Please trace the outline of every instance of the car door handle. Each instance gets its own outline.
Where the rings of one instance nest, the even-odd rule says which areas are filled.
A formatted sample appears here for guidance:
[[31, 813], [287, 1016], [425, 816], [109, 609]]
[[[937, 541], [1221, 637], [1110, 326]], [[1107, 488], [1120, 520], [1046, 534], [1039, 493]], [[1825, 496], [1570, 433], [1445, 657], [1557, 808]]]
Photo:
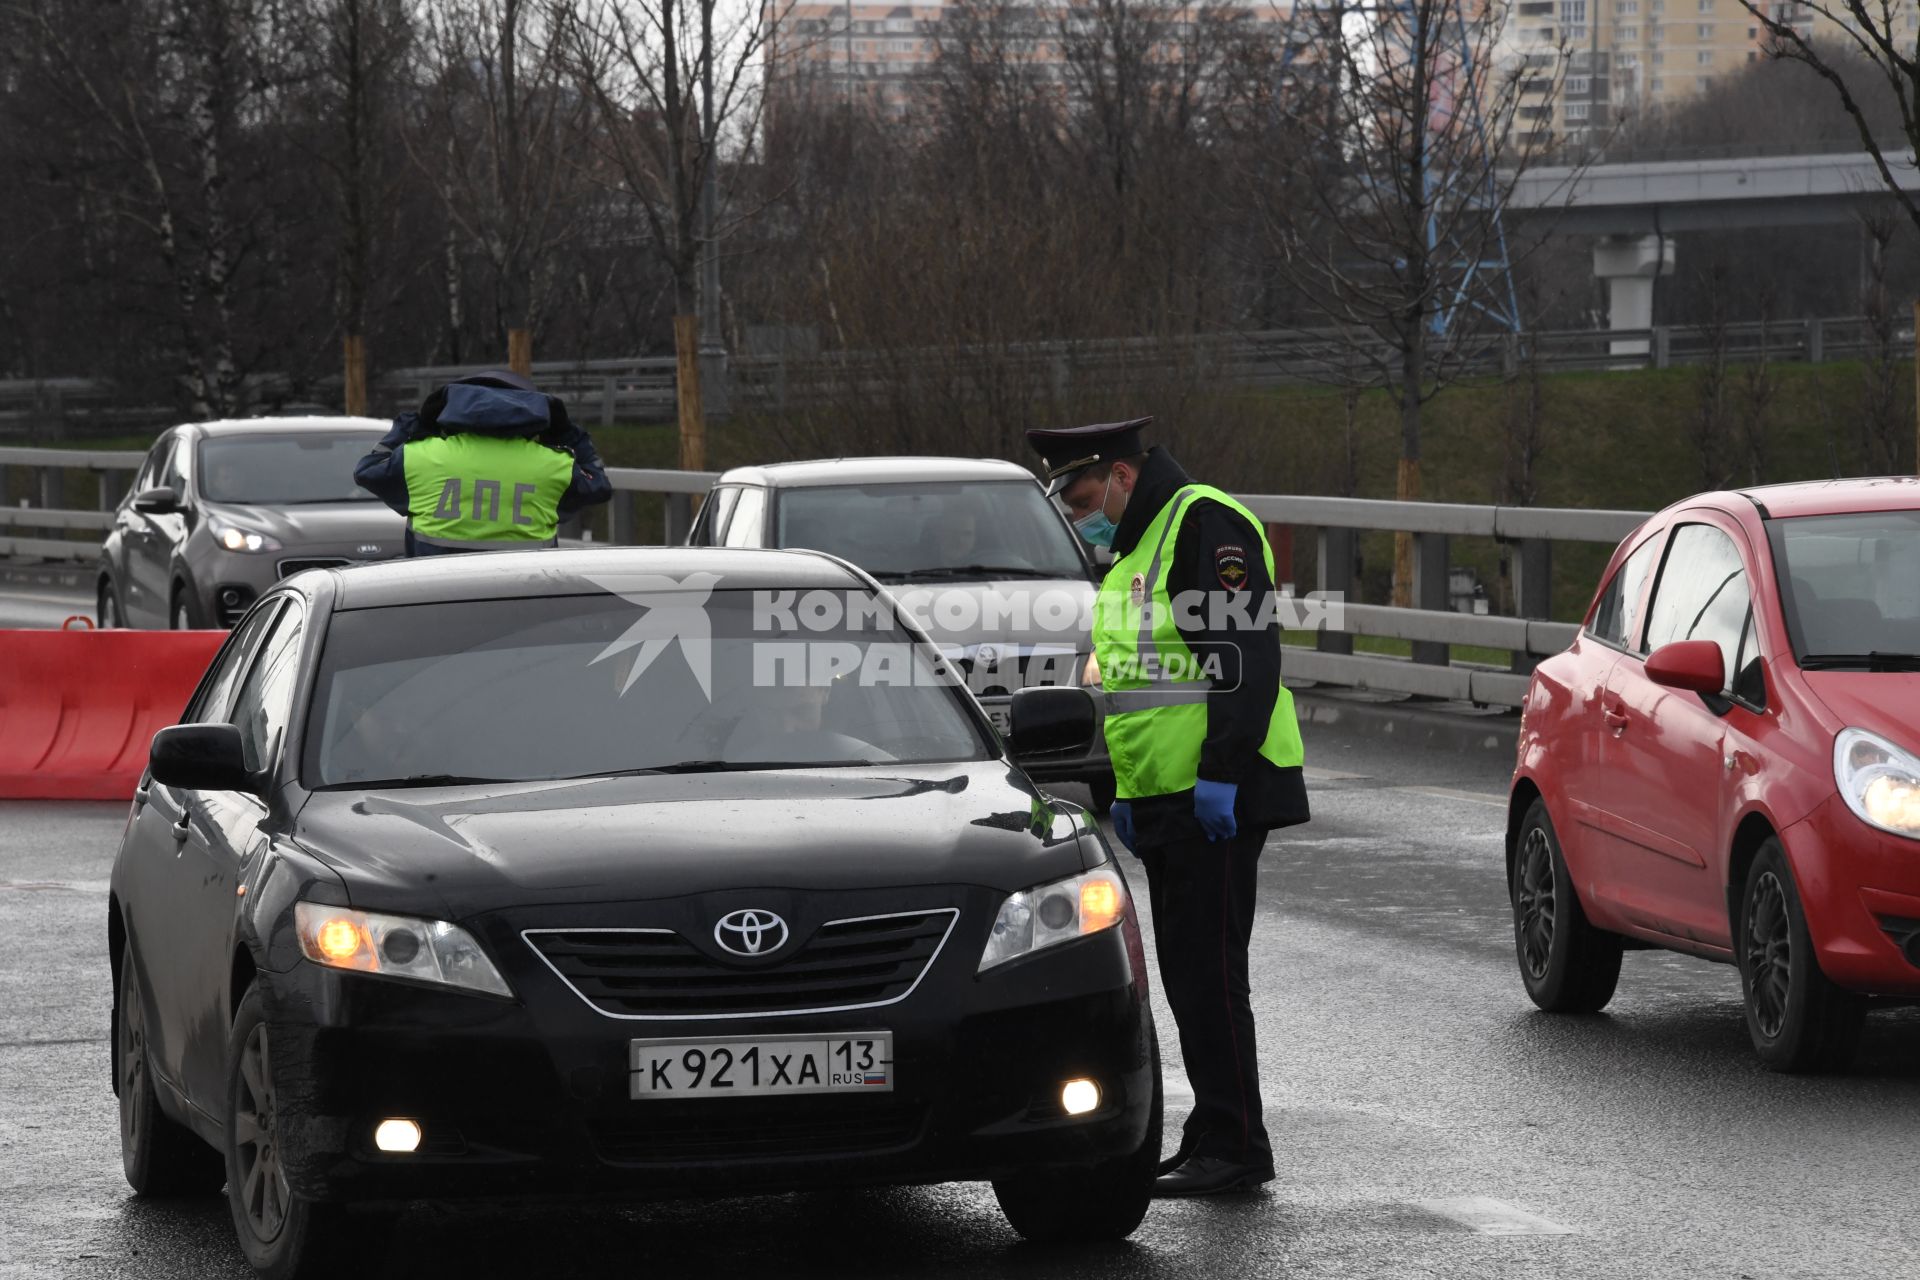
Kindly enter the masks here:
[[1629, 726], [1629, 717], [1623, 713], [1608, 709], [1603, 709], [1603, 718], [1606, 725], [1616, 731], [1623, 731]]
[[188, 840], [190, 833], [190, 814], [185, 813], [172, 825], [171, 833], [176, 843], [184, 843]]

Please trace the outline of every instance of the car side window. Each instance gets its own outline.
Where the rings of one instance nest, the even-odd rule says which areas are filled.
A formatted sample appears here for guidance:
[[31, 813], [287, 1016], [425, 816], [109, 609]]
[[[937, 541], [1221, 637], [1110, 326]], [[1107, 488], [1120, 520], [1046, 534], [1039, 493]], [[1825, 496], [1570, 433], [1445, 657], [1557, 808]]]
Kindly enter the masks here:
[[177, 496], [185, 499], [187, 484], [185, 472], [187, 460], [188, 448], [176, 446], [170, 450], [156, 483], [173, 489]]
[[244, 764], [250, 770], [266, 769], [285, 730], [291, 711], [294, 677], [297, 670], [302, 613], [296, 605], [284, 609], [274, 621], [241, 687], [228, 720], [240, 729]]
[[170, 458], [173, 442], [173, 436], [163, 436], [151, 449], [129, 489], [129, 497], [162, 484], [160, 478]]
[[1732, 689], [1735, 697], [1751, 706], [1764, 709], [1766, 705], [1764, 674], [1753, 615], [1749, 609], [1744, 625], [1732, 681]]
[[761, 545], [765, 494], [763, 489], [750, 487], [741, 489], [727, 527], [724, 545], [731, 547], [756, 547]]
[[1720, 648], [1729, 686], [1740, 669], [1741, 644], [1750, 612], [1750, 588], [1744, 564], [1732, 539], [1718, 528], [1705, 524], [1686, 524], [1675, 529], [1648, 613], [1647, 646], [1650, 650], [1678, 640], [1712, 639]]
[[215, 722], [226, 720], [234, 689], [257, 646], [257, 641], [279, 611], [280, 605], [276, 602], [254, 611], [232, 635], [216, 659], [210, 674], [188, 711], [184, 722]]
[[1662, 539], [1655, 536], [1636, 549], [1619, 568], [1600, 597], [1587, 632], [1597, 639], [1614, 646], [1625, 647], [1631, 644], [1638, 630], [1640, 601], [1647, 576], [1654, 562], [1654, 552]]
[[721, 486], [710, 491], [694, 523], [689, 540], [690, 545], [705, 546], [721, 546], [727, 518], [738, 495], [737, 486]]

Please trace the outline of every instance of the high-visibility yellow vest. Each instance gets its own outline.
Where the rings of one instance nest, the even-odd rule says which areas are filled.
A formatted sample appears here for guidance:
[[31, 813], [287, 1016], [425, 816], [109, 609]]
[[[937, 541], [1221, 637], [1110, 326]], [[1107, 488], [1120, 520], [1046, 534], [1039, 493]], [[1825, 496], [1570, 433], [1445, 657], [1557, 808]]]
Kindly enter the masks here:
[[[1182, 521], [1195, 501], [1202, 498], [1221, 503], [1246, 518], [1258, 539], [1270, 582], [1273, 578], [1273, 556], [1259, 520], [1234, 498], [1210, 486], [1192, 484], [1182, 487], [1155, 517], [1135, 547], [1107, 571], [1094, 605], [1093, 641], [1104, 688], [1105, 737], [1116, 780], [1116, 796], [1127, 799], [1175, 793], [1194, 788], [1208, 727], [1207, 704], [1211, 678], [1179, 633], [1167, 580]], [[1290, 691], [1279, 687], [1259, 754], [1282, 768], [1303, 764], [1303, 748]], [[1266, 630], [1247, 632], [1247, 643], [1275, 643]]]
[[529, 438], [505, 438], [468, 433], [432, 437], [406, 443], [402, 459], [409, 496], [410, 522], [415, 539], [438, 548], [468, 550], [519, 549], [556, 542], [559, 501], [573, 483], [573, 456]]

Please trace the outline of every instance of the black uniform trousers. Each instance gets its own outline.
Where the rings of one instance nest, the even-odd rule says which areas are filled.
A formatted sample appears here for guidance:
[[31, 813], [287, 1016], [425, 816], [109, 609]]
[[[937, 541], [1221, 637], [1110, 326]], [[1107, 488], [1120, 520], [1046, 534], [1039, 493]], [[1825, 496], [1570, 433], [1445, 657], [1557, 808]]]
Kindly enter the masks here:
[[1146, 870], [1160, 977], [1179, 1032], [1180, 1052], [1196, 1098], [1181, 1145], [1191, 1155], [1216, 1157], [1271, 1171], [1272, 1149], [1263, 1123], [1249, 977], [1249, 945], [1254, 917], [1258, 861], [1268, 831], [1242, 828], [1232, 839], [1212, 842], [1200, 835], [1160, 841], [1142, 839], [1137, 854]]

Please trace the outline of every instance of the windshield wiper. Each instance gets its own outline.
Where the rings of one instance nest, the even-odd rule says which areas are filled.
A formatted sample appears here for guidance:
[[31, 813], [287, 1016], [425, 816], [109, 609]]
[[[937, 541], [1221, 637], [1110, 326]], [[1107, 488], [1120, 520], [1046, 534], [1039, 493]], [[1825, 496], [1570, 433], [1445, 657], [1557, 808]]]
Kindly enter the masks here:
[[373, 789], [467, 785], [482, 784], [516, 784], [530, 780], [518, 779], [456, 775], [441, 773], [426, 773], [397, 778], [370, 780], [358, 780], [327, 785], [318, 789], [339, 789], [350, 788]]
[[1800, 668], [1807, 670], [1864, 669], [1874, 672], [1920, 672], [1920, 654], [1874, 651], [1861, 654], [1815, 654], [1802, 657], [1799, 661]]
[[932, 566], [914, 569], [890, 571], [875, 574], [877, 578], [892, 579], [979, 578], [1033, 578], [1042, 579], [1065, 578], [1078, 576], [1028, 567], [1019, 567], [974, 564], [957, 566]]
[[737, 771], [761, 769], [812, 768], [861, 766], [879, 763], [859, 760], [734, 760], [700, 759], [655, 766], [603, 771], [571, 776], [559, 780], [585, 780], [604, 778]]

